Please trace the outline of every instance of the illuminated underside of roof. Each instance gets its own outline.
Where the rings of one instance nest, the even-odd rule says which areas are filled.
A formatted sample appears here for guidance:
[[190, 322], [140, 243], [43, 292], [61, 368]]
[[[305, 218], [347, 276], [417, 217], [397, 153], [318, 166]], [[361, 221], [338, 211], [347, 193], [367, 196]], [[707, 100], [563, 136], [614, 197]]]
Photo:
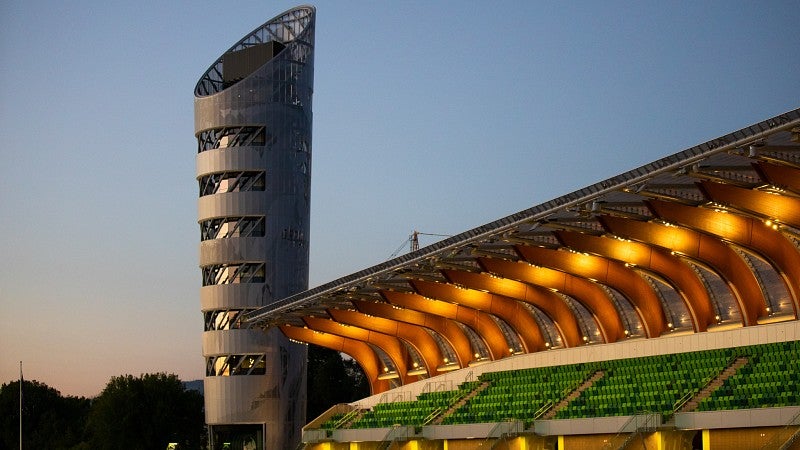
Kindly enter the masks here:
[[469, 365], [522, 353], [684, 333], [695, 333], [797, 319], [800, 306], [800, 108], [460, 234], [413, 252], [295, 295], [246, 315], [250, 326], [279, 327], [291, 339], [336, 349], [355, 357], [371, 381], [373, 393]]

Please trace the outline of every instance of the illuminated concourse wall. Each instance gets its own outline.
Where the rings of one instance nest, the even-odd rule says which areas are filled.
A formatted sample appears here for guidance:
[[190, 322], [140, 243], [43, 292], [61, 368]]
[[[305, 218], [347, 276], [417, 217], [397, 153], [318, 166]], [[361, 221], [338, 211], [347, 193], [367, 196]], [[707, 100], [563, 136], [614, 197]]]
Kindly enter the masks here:
[[305, 423], [307, 346], [290, 342], [277, 328], [267, 332], [242, 325], [242, 315], [307, 288], [308, 280], [314, 26], [314, 7], [297, 7], [272, 19], [241, 39], [214, 62], [195, 87], [195, 133], [197, 140], [198, 222], [201, 230], [200, 267], [202, 272], [201, 305], [205, 323], [202, 344], [206, 363], [205, 392], [205, 412], [213, 448], [293, 448], [300, 440], [300, 429]]

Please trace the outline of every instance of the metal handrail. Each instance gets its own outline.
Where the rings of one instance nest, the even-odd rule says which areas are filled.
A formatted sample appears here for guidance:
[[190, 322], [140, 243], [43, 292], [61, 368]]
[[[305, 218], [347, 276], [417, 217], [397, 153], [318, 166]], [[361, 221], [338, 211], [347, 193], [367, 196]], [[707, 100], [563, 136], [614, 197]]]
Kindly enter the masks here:
[[[499, 442], [501, 439], [509, 433], [501, 433], [497, 436], [494, 436], [498, 429], [507, 423], [514, 422], [516, 419], [508, 418], [504, 420], [495, 424], [489, 432], [488, 432], [486, 437], [481, 445], [481, 447], [489, 442], [490, 439], [497, 437]], [[495, 444], [489, 449], [492, 450], [497, 443], [496, 441]]]
[[554, 402], [553, 401], [549, 401], [546, 403], [535, 412], [533, 416], [533, 420], [537, 420], [539, 419], [548, 411], [554, 406]]
[[[777, 447], [779, 436], [783, 433], [776, 431], [767, 443], [766, 443], [760, 448], [765, 449], [772, 449]], [[779, 450], [787, 450], [791, 445], [800, 435], [800, 427], [779, 447]], [[800, 424], [800, 409], [783, 427], [781, 431], [785, 430], [794, 425]]]
[[[699, 388], [698, 390], [689, 391], [680, 398], [673, 404], [672, 411], [677, 412], [681, 408], [699, 392]], [[704, 383], [703, 386], [707, 386], [707, 383]]]
[[617, 447], [620, 450], [625, 448], [635, 437], [640, 435], [644, 431], [648, 430], [656, 427], [648, 427], [649, 422], [660, 416], [660, 414], [649, 411], [640, 411], [639, 414], [632, 415], [620, 428], [614, 437], [608, 440], [608, 442], [602, 447], [603, 449], [612, 448], [614, 441], [625, 432], [625, 429], [633, 422], [638, 420], [638, 417], [646, 416], [644, 426], [640, 427], [637, 426], [635, 430], [625, 439], [621, 445]]
[[443, 409], [442, 407], [438, 407], [428, 415], [423, 421], [422, 425], [425, 426], [427, 425], [431, 422], [442, 413]]
[[742, 357], [748, 357], [748, 355], [740, 355], [736, 354], [729, 358], [726, 366], [720, 371], [703, 379], [702, 383], [700, 388], [688, 392], [674, 403], [672, 409], [673, 413], [677, 412], [679, 408], [683, 407], [686, 403], [697, 395], [701, 390], [705, 388], [713, 381], [721, 376], [723, 372], [732, 366], [736, 361], [738, 359]]
[[[387, 450], [394, 442], [398, 440], [402, 437], [408, 438], [408, 427], [403, 426], [399, 425], [395, 425], [384, 437], [381, 441], [381, 443], [378, 447], [378, 450]], [[403, 436], [403, 432], [405, 432], [405, 436]]]
[[334, 430], [339, 428], [350, 421], [351, 420], [357, 415], [358, 415], [361, 410], [359, 409], [355, 409], [347, 413], [341, 418], [335, 422], [334, 422], [333, 426]]

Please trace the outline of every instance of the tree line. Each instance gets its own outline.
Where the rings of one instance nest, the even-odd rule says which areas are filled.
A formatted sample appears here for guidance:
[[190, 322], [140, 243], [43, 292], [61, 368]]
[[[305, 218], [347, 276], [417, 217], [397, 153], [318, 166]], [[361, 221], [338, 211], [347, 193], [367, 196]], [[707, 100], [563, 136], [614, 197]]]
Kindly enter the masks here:
[[[169, 443], [177, 443], [180, 449], [205, 449], [207, 435], [204, 422], [203, 399], [199, 392], [186, 388], [179, 378], [174, 374], [156, 373], [137, 376], [125, 375], [112, 377], [99, 395], [93, 398], [62, 396], [59, 391], [40, 382], [26, 380], [22, 381], [23, 399], [22, 407], [23, 449], [44, 448], [56, 450], [120, 449], [129, 450], [166, 449]], [[368, 383], [356, 362], [332, 350], [309, 345], [307, 421], [313, 419], [336, 403], [350, 402], [369, 395]], [[19, 380], [0, 385], [0, 450], [19, 448]]]
[[[37, 448], [82, 450], [95, 449], [166, 449], [168, 443], [178, 443], [181, 448], [198, 449], [203, 447], [204, 437], [203, 397], [198, 391], [186, 390], [176, 375], [157, 373], [137, 376], [127, 375], [113, 377], [97, 397], [90, 399], [84, 397], [62, 396], [59, 391], [40, 382], [24, 380], [22, 384], [22, 421], [23, 449]], [[12, 450], [19, 447], [19, 380], [0, 386], [0, 448]]]

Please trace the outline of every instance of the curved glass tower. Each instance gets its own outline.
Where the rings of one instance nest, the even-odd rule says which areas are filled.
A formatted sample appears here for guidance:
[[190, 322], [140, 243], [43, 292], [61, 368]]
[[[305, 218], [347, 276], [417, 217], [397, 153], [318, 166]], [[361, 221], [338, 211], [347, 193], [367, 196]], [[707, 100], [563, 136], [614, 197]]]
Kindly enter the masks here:
[[201, 77], [195, 88], [195, 132], [197, 139], [197, 179], [199, 183], [198, 222], [201, 230], [200, 265], [202, 271], [201, 308], [204, 316], [203, 351], [206, 362], [205, 411], [213, 448], [247, 449], [292, 448], [297, 445], [305, 418], [306, 392], [306, 346], [290, 342], [276, 327], [267, 333], [241, 325], [241, 315], [308, 288], [308, 276], [314, 28], [315, 8], [305, 6], [291, 9], [260, 26], [223, 53]]

